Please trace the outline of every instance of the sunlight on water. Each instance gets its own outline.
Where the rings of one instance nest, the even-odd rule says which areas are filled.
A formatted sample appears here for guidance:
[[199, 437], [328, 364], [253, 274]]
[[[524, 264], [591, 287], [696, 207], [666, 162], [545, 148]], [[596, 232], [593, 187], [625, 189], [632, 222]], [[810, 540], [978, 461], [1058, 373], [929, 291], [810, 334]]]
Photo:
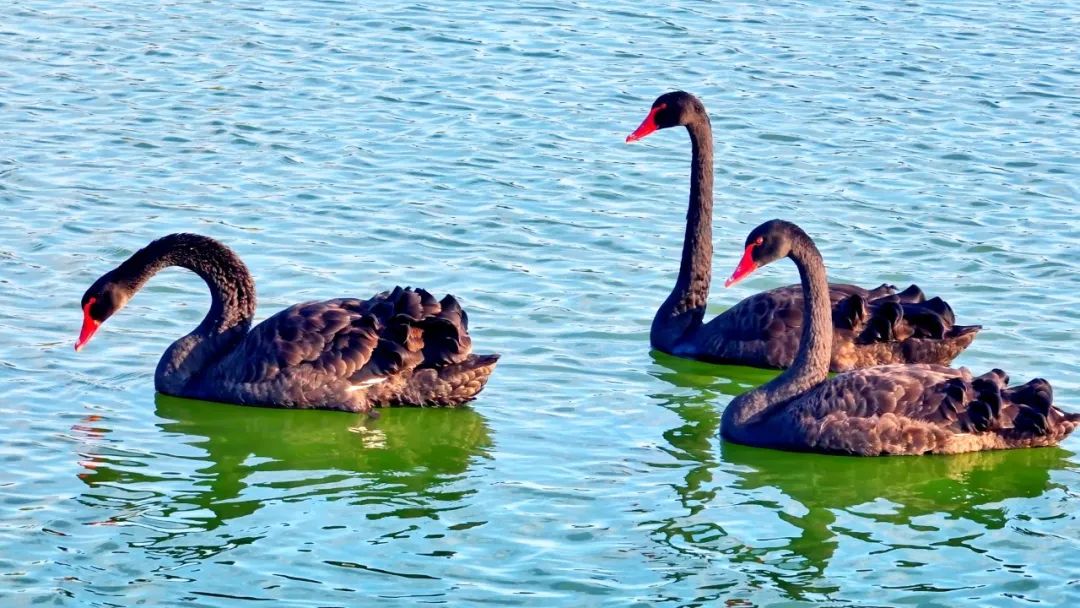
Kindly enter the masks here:
[[[0, 604], [93, 606], [354, 605], [705, 606], [1066, 606], [1080, 604], [1080, 437], [1058, 448], [958, 456], [861, 460], [775, 452], [724, 444], [717, 438], [721, 413], [730, 398], [776, 373], [686, 361], [649, 351], [649, 322], [674, 282], [685, 221], [689, 152], [686, 134], [670, 130], [629, 147], [623, 143], [660, 92], [683, 87], [706, 101], [716, 136], [715, 274], [732, 271], [748, 229], [773, 216], [795, 220], [818, 240], [833, 279], [869, 285], [914, 283], [952, 303], [959, 321], [987, 327], [957, 362], [979, 373], [1001, 365], [1015, 378], [1047, 377], [1065, 409], [1080, 409], [1080, 368], [1073, 339], [1080, 313], [1077, 221], [1080, 78], [1072, 7], [1053, 3], [736, 2], [575, 3], [449, 2], [372, 6], [343, 2], [100, 3], [16, 0], [0, 25], [0, 210], [0, 375], [6, 431], [0, 445]], [[469, 312], [475, 348], [504, 355], [488, 387], [470, 409], [385, 411], [379, 417], [254, 409], [155, 396], [152, 373], [162, 350], [200, 321], [210, 300], [200, 279], [175, 268], [159, 275], [76, 356], [80, 295], [93, 280], [152, 239], [175, 230], [207, 233], [234, 247], [256, 276], [260, 319], [294, 302], [350, 295], [364, 298], [400, 283], [457, 295]], [[779, 265], [710, 297], [716, 313], [755, 291], [796, 281], [794, 268]]]

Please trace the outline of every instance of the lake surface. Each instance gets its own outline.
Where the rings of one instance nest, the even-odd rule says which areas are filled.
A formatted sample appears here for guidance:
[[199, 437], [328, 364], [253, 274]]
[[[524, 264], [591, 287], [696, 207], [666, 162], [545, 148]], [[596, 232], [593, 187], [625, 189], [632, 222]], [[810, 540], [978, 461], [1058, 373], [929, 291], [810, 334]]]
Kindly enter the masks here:
[[[725, 444], [717, 438], [720, 414], [731, 396], [771, 377], [771, 372], [686, 362], [649, 351], [648, 323], [675, 280], [689, 183], [686, 132], [669, 129], [633, 146], [622, 143], [660, 93], [680, 87], [700, 95], [711, 111], [717, 140], [716, 275], [731, 273], [750, 228], [773, 216], [795, 220], [817, 239], [835, 280], [919, 286], [952, 302], [960, 321], [987, 327], [957, 365], [1049, 378], [1063, 407], [1080, 409], [1076, 332], [1080, 324], [1080, 68], [1076, 4], [1045, 2], [489, 2], [373, 3], [289, 1], [206, 3], [14, 1], [0, 24], [0, 413], [0, 603], [6, 606], [238, 606], [262, 599], [281, 606], [527, 605], [532, 606], [1063, 606], [1080, 604], [1080, 436], [1060, 448], [957, 456], [866, 460], [781, 453]], [[457, 294], [470, 313], [476, 351], [504, 354], [487, 389], [469, 410], [387, 410], [378, 419], [340, 413], [275, 411], [192, 402], [153, 394], [153, 371], [161, 351], [199, 322], [209, 301], [201, 280], [178, 269], [161, 273], [76, 356], [80, 296], [92, 281], [156, 236], [192, 230], [226, 241], [245, 259], [257, 279], [260, 319], [294, 302], [348, 295], [366, 297], [399, 283]], [[714, 281], [713, 312], [755, 291], [798, 281], [792, 264], [777, 264], [728, 291]]]

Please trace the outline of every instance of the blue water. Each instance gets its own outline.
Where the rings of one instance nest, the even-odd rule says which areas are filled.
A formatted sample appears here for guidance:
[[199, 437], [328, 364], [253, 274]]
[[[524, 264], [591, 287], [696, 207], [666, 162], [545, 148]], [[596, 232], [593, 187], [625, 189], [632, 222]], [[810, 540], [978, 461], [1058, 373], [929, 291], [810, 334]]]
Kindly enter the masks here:
[[[278, 1], [212, 3], [54, 2], [14, 0], [0, 21], [0, 410], [0, 604], [230, 606], [265, 600], [284, 606], [416, 605], [645, 606], [1060, 606], [1080, 604], [1080, 436], [1052, 449], [948, 457], [863, 460], [777, 453], [724, 444], [716, 437], [720, 413], [732, 395], [772, 376], [770, 372], [681, 361], [648, 351], [648, 322], [674, 282], [685, 214], [689, 152], [686, 133], [666, 130], [630, 147], [622, 143], [660, 93], [680, 87], [701, 96], [712, 113], [717, 153], [716, 275], [731, 272], [748, 229], [771, 216], [795, 220], [816, 238], [836, 280], [918, 285], [951, 301], [961, 322], [987, 326], [957, 365], [1049, 378], [1063, 407], [1080, 410], [1080, 369], [1073, 338], [1079, 325], [1080, 72], [1077, 6], [1050, 2], [497, 2], [377, 3]], [[153, 238], [180, 229], [211, 235], [235, 247], [257, 278], [260, 318], [302, 299], [368, 295], [400, 283], [458, 295], [470, 311], [476, 350], [504, 354], [490, 385], [469, 410], [392, 410], [378, 417], [237, 408], [154, 396], [152, 376], [158, 355], [201, 319], [209, 300], [199, 279], [176, 269], [160, 274], [76, 356], [80, 295], [94, 279]], [[779, 264], [712, 298], [714, 312], [757, 290], [796, 281], [793, 266]]]

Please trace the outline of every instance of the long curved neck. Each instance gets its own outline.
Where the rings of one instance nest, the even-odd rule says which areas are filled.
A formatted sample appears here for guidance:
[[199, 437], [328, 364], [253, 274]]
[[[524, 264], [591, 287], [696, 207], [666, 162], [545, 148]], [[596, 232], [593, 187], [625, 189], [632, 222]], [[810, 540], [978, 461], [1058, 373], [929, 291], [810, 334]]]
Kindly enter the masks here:
[[175, 342], [166, 350], [158, 364], [155, 380], [157, 390], [167, 394], [184, 395], [185, 388], [194, 377], [234, 348], [247, 333], [254, 315], [256, 302], [254, 282], [247, 268], [235, 253], [214, 239], [192, 234], [175, 234], [158, 239], [134, 254], [113, 272], [113, 280], [125, 286], [128, 293], [133, 295], [155, 274], [166, 267], [177, 266], [192, 270], [206, 282], [211, 294], [210, 310], [196, 329]]
[[679, 275], [675, 287], [655, 315], [651, 329], [651, 341], [654, 347], [671, 353], [677, 344], [700, 326], [704, 317], [711, 279], [712, 252], [713, 164], [713, 137], [708, 116], [703, 113], [686, 126], [691, 139], [692, 153], [689, 206]]
[[727, 430], [752, 424], [768, 416], [771, 410], [806, 392], [827, 378], [830, 364], [833, 336], [832, 309], [825, 267], [820, 253], [812, 241], [800, 230], [793, 238], [789, 255], [799, 270], [804, 298], [803, 324], [800, 345], [792, 366], [771, 381], [734, 399], [724, 412], [724, 426]]

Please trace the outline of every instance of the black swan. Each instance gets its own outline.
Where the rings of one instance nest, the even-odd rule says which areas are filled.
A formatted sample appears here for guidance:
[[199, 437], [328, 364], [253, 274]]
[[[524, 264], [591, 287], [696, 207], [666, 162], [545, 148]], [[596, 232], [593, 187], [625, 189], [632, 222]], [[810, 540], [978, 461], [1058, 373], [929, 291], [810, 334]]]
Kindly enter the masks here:
[[[659, 96], [641, 125], [626, 139], [634, 142], [657, 130], [682, 125], [689, 131], [692, 148], [689, 208], [680, 271], [674, 289], [654, 316], [650, 337], [653, 348], [672, 355], [712, 362], [779, 368], [791, 366], [798, 346], [802, 320], [802, 293], [798, 285], [779, 288], [748, 297], [710, 321], [703, 324], [711, 277], [713, 184], [713, 137], [709, 118], [699, 98], [679, 90]], [[888, 284], [870, 290], [847, 284], [832, 284], [829, 293], [835, 327], [830, 370], [840, 371], [887, 363], [948, 363], [971, 344], [981, 326], [955, 326], [953, 312], [946, 302], [937, 297], [927, 300], [915, 284], [900, 292]]]
[[155, 375], [156, 390], [167, 395], [241, 404], [293, 408], [315, 408], [362, 412], [389, 405], [456, 406], [472, 399], [483, 388], [498, 359], [498, 355], [472, 355], [466, 313], [450, 294], [440, 301], [424, 290], [398, 287], [365, 300], [345, 298], [293, 305], [251, 328], [256, 302], [254, 282], [247, 268], [235, 253], [215, 239], [195, 234], [172, 234], [154, 241], [97, 280], [82, 297], [83, 325], [74, 350], [81, 350], [105, 320], [121, 309], [155, 273], [172, 265], [194, 270], [208, 285], [212, 299], [210, 310], [196, 329], [173, 343], [161, 357]]
[[862, 368], [828, 378], [830, 350], [833, 340], [833, 313], [824, 263], [813, 241], [797, 225], [774, 219], [755, 228], [747, 238], [743, 257], [726, 285], [731, 285], [762, 266], [787, 256], [799, 269], [804, 304], [801, 343], [793, 365], [773, 380], [733, 399], [722, 414], [721, 435], [732, 442], [779, 449], [860, 455], [904, 455], [960, 452], [1055, 445], [1080, 425], [1080, 414], [1067, 413], [1053, 406], [1051, 385], [1041, 378], [1016, 387], [1008, 387], [1009, 376], [998, 368], [975, 378], [967, 368], [954, 369], [934, 364], [901, 364]]

